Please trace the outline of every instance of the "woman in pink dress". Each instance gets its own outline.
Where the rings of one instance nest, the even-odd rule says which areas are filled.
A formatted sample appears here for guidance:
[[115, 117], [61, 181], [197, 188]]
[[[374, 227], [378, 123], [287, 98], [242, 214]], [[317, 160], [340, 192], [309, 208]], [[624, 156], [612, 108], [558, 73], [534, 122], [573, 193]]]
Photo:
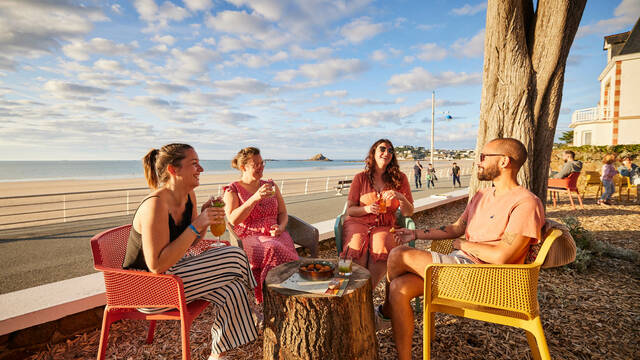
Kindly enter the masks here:
[[242, 240], [243, 247], [248, 256], [253, 273], [258, 282], [255, 292], [257, 302], [262, 304], [262, 285], [269, 270], [281, 264], [299, 259], [292, 238], [285, 230], [288, 220], [288, 216], [285, 204], [279, 189], [272, 181], [261, 180], [264, 168], [264, 162], [258, 149], [254, 147], [248, 147], [239, 151], [232, 161], [232, 167], [241, 171], [241, 179], [225, 187], [224, 199], [226, 216], [234, 231]]

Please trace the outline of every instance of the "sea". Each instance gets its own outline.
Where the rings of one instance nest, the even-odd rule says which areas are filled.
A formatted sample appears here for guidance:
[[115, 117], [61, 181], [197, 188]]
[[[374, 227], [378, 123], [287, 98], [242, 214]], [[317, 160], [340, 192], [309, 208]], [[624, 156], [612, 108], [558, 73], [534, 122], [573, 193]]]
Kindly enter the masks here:
[[[0, 161], [0, 182], [27, 181], [39, 180], [102, 179], [136, 178], [144, 176], [142, 165], [139, 160], [105, 160], [101, 161]], [[352, 160], [315, 161], [293, 160], [266, 160], [266, 170], [293, 171], [318, 170], [325, 170], [337, 168], [363, 168], [363, 162]], [[229, 160], [200, 160], [204, 170], [204, 174], [211, 174], [232, 173], [238, 171], [231, 168]]]

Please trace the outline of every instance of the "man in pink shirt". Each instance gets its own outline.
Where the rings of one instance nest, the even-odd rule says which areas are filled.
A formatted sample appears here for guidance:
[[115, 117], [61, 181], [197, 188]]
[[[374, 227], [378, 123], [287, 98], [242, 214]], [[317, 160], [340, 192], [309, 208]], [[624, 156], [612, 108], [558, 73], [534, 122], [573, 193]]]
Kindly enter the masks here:
[[[423, 278], [425, 266], [432, 263], [461, 264], [512, 264], [523, 263], [531, 244], [537, 243], [541, 238], [541, 230], [544, 223], [544, 209], [538, 197], [517, 183], [517, 173], [527, 158], [527, 151], [523, 144], [514, 138], [493, 139], [485, 145], [481, 154], [477, 174], [479, 180], [492, 181], [494, 187], [482, 189], [473, 196], [462, 215], [455, 223], [435, 229], [422, 229], [418, 230], [400, 229], [396, 231], [396, 239], [398, 243], [404, 243], [416, 239], [454, 239], [453, 246], [456, 250], [449, 254], [444, 254], [414, 249], [407, 246], [399, 246], [393, 249], [389, 255], [387, 275], [389, 284], [384, 305], [375, 310], [382, 322], [390, 317], [399, 360], [411, 359], [411, 344], [414, 327], [414, 319], [410, 301], [423, 293]], [[464, 234], [465, 240], [457, 239]]]

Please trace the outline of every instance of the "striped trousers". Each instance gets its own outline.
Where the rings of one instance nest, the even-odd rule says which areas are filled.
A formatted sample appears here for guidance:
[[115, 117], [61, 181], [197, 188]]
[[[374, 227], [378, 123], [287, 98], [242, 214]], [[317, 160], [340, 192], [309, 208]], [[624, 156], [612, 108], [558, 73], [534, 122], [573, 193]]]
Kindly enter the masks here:
[[197, 299], [202, 299], [212, 302], [217, 308], [217, 313], [212, 328], [212, 353], [216, 354], [230, 350], [255, 340], [258, 336], [250, 308], [248, 290], [256, 287], [256, 282], [252, 274], [247, 257], [243, 250], [237, 247], [225, 246], [205, 251], [199, 255], [190, 257], [184, 257], [166, 272], [180, 277], [183, 282], [187, 302]]

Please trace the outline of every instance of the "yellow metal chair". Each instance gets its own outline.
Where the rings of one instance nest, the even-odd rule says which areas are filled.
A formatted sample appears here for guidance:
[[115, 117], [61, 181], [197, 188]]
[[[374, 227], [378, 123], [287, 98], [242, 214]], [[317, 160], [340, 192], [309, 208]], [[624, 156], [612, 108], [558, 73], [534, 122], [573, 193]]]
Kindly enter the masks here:
[[[636, 198], [637, 200], [638, 194], [638, 189], [636, 185], [632, 185], [630, 177], [618, 175], [615, 176], [618, 176], [618, 198], [620, 202], [621, 200], [622, 194], [626, 189], [627, 201], [630, 201], [630, 195], [632, 191], [635, 191]], [[614, 180], [615, 182], [615, 177]]]
[[601, 195], [602, 191], [602, 184], [600, 178], [600, 173], [596, 171], [586, 171], [585, 180], [582, 192], [584, 197], [586, 198], [586, 192], [590, 186], [591, 187], [595, 186], [597, 187], [596, 198], [597, 198]]
[[[539, 315], [539, 306], [537, 298], [537, 287], [539, 271], [552, 244], [563, 232], [558, 229], [551, 229], [545, 235], [545, 239], [534, 262], [529, 264], [492, 265], [494, 264], [472, 265], [432, 264], [425, 268], [424, 307], [424, 338], [423, 343], [424, 359], [430, 359], [430, 344], [435, 335], [434, 313], [438, 312], [520, 328], [525, 330], [534, 359], [551, 359]], [[451, 248], [451, 240], [445, 241], [439, 240], [432, 243], [432, 251], [441, 251], [446, 254]]]

